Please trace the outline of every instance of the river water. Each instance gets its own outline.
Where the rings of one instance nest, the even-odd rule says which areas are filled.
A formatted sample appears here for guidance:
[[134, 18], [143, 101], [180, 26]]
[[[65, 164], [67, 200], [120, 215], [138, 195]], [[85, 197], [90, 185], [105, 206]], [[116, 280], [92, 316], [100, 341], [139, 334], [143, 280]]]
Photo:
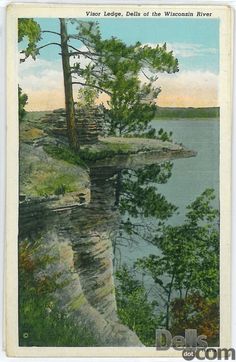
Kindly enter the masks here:
[[[172, 203], [178, 207], [178, 212], [168, 221], [173, 225], [180, 224], [184, 221], [186, 210], [186, 206], [193, 201], [207, 188], [214, 188], [216, 197], [213, 205], [218, 208], [219, 202], [219, 119], [176, 119], [154, 120], [151, 125], [158, 130], [161, 128], [168, 132], [173, 131], [173, 141], [177, 143], [181, 143], [185, 146], [198, 152], [196, 157], [179, 159], [173, 161], [172, 175], [166, 184], [158, 185], [158, 190]], [[140, 239], [136, 238], [136, 242], [130, 245], [126, 244], [120, 247], [120, 264], [124, 263], [131, 267], [135, 259], [147, 256], [151, 253], [157, 253], [157, 248], [146, 242]]]

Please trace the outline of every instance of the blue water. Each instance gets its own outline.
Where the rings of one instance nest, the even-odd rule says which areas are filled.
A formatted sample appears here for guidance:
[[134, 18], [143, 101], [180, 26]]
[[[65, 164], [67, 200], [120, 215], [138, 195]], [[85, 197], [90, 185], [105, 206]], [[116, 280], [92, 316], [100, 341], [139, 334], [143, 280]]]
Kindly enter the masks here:
[[172, 176], [166, 185], [159, 185], [158, 188], [166, 197], [170, 201], [179, 207], [180, 215], [175, 217], [175, 221], [182, 222], [185, 211], [185, 206], [191, 202], [207, 188], [214, 188], [216, 196], [215, 207], [218, 203], [219, 193], [219, 120], [215, 119], [200, 119], [192, 120], [184, 119], [182, 120], [175, 120], [153, 121], [153, 126], [157, 129], [163, 128], [166, 131], [173, 131], [173, 141], [179, 143], [193, 150], [197, 151], [197, 156], [192, 158], [175, 160], [174, 163]]
[[[200, 119], [154, 120], [151, 125], [157, 129], [163, 128], [167, 132], [173, 131], [173, 141], [182, 144], [191, 149], [197, 151], [197, 156], [195, 157], [173, 160], [172, 176], [166, 184], [158, 185], [158, 189], [168, 200], [178, 207], [178, 214], [175, 214], [168, 222], [172, 224], [179, 224], [183, 222], [185, 217], [186, 206], [193, 201], [207, 188], [214, 188], [216, 196], [214, 206], [218, 208], [219, 202], [219, 119]], [[157, 249], [150, 244], [140, 239], [136, 238], [136, 242], [130, 245], [126, 244], [120, 248], [122, 263], [127, 263], [130, 267], [136, 259], [153, 253], [157, 253]]]

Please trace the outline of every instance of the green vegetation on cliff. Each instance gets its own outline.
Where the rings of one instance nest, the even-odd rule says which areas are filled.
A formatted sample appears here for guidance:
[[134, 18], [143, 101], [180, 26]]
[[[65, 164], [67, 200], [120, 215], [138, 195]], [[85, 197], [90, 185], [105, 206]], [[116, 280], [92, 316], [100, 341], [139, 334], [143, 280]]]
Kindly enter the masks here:
[[[19, 345], [27, 347], [33, 346], [44, 347], [61, 347], [96, 346], [97, 343], [92, 336], [90, 331], [83, 325], [79, 328], [65, 310], [60, 309], [55, 298], [55, 293], [65, 286], [70, 283], [70, 279], [61, 281], [62, 277], [62, 272], [58, 270], [47, 272], [49, 268], [53, 269], [53, 265], [57, 265], [59, 261], [53, 253], [49, 246], [45, 247], [40, 240], [33, 240], [35, 241], [23, 240], [19, 243]], [[47, 248], [47, 253], [44, 249]]]
[[116, 296], [118, 311], [118, 315], [121, 321], [137, 334], [140, 339], [145, 346], [155, 346], [155, 331], [161, 322], [161, 318], [155, 312], [156, 303], [150, 301], [145, 286], [140, 281], [135, 278], [135, 273], [131, 271], [124, 265], [116, 274], [117, 285], [116, 292]]

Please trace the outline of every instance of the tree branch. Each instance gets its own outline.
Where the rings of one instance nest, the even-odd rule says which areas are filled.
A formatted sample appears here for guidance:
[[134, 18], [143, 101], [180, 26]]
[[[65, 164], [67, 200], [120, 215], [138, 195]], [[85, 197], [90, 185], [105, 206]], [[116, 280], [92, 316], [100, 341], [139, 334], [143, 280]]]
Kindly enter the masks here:
[[155, 77], [150, 77], [146, 74], [145, 74], [144, 70], [141, 69], [142, 74], [151, 82], [155, 82], [158, 78], [157, 76]]
[[[90, 51], [85, 52], [77, 50], [75, 51], [77, 52], [73, 52], [69, 53], [69, 56], [74, 56], [79, 54], [87, 56], [87, 57], [92, 56], [99, 56], [99, 54], [88, 52]], [[68, 45], [69, 47], [73, 48], [72, 46]], [[94, 59], [89, 58], [92, 60]]]
[[61, 36], [61, 34], [56, 32], [47, 30], [40, 31], [43, 33], [50, 33], [55, 34]]
[[102, 91], [103, 92], [111, 96], [112, 94], [111, 92], [107, 91], [107, 90], [100, 87], [96, 85], [90, 84], [85, 83], [76, 81], [77, 82], [72, 82], [72, 84], [77, 84], [81, 85], [95, 88]]
[[36, 49], [39, 50], [40, 50], [48, 46], [52, 45], [56, 45], [60, 47], [61, 47], [61, 44], [60, 43], [56, 43], [52, 42], [53, 43], [49, 43], [42, 46]]
[[88, 44], [90, 43], [86, 41], [86, 39], [81, 36], [77, 35], [71, 35], [68, 37], [72, 39], [76, 39], [80, 41], [81, 41], [91, 54], [91, 49], [90, 49]]
[[81, 51], [75, 47], [71, 45], [68, 44], [68, 48], [69, 47], [73, 49], [78, 53], [81, 54], [85, 54], [83, 53], [85, 52]]

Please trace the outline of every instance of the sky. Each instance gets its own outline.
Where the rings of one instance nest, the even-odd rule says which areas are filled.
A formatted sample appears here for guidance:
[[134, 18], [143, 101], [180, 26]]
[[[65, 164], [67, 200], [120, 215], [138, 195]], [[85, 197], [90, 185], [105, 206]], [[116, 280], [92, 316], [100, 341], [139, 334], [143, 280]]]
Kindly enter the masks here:
[[[97, 19], [89, 18], [90, 21], [95, 20], [99, 23], [102, 38], [107, 39], [113, 36], [123, 40], [128, 46], [138, 41], [144, 44], [153, 45], [167, 43], [168, 50], [172, 50], [179, 63], [179, 72], [174, 74], [158, 74], [157, 84], [162, 90], [157, 100], [158, 106], [177, 107], [199, 107], [218, 106], [219, 49], [219, 19], [167, 18], [128, 18], [115, 18]], [[61, 60], [59, 46], [51, 46], [42, 49], [36, 60], [29, 59], [19, 65], [19, 83], [24, 92], [28, 94], [29, 99], [27, 107], [28, 110], [49, 110], [64, 107], [64, 95]], [[59, 31], [59, 20], [54, 18], [35, 19], [40, 25], [42, 30]], [[58, 40], [57, 35], [44, 33], [39, 46]], [[74, 25], [69, 24], [68, 33], [76, 34]], [[82, 48], [82, 43], [77, 41], [72, 44]], [[20, 51], [24, 46], [25, 41], [19, 44]], [[75, 99], [77, 90], [75, 89]], [[105, 97], [100, 99], [105, 101]]]

